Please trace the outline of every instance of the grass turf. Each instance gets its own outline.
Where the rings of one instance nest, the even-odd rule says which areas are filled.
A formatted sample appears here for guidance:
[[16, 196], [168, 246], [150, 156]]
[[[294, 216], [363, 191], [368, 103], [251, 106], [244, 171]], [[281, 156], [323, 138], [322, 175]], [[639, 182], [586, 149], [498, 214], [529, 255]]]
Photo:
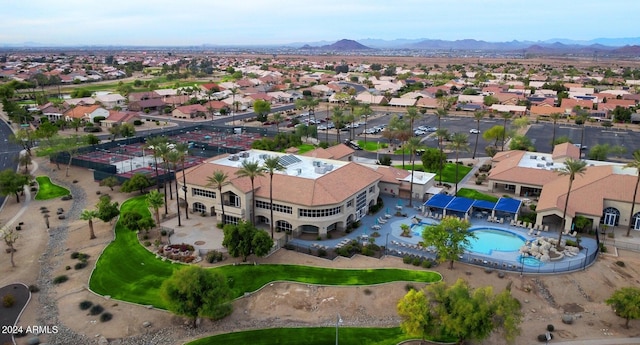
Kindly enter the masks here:
[[[187, 345], [228, 344], [237, 344], [270, 345], [276, 344], [287, 345], [296, 345], [301, 343], [304, 338], [304, 345], [321, 345], [330, 344], [335, 341], [336, 333], [336, 327], [323, 327], [313, 328], [307, 327], [305, 328], [276, 328], [229, 333], [212, 336], [200, 339], [187, 343]], [[339, 327], [339, 344], [348, 344], [387, 345], [397, 344], [405, 340], [412, 339], [403, 333], [399, 327], [391, 328], [365, 328]]]
[[388, 143], [380, 143], [376, 141], [367, 140], [366, 146], [364, 140], [358, 140], [358, 144], [363, 150], [375, 152], [379, 149], [383, 149], [388, 147]]
[[492, 202], [497, 202], [499, 198], [492, 195], [485, 194], [473, 189], [464, 188], [460, 188], [456, 196], [464, 197], [479, 200], [484, 200]]
[[38, 191], [35, 197], [35, 200], [47, 200], [59, 197], [70, 194], [69, 190], [63, 187], [56, 185], [52, 183], [49, 177], [45, 176], [37, 176], [36, 180], [39, 186]]
[[[102, 295], [110, 295], [112, 298], [146, 305], [153, 305], [158, 308], [166, 308], [159, 295], [159, 289], [163, 281], [182, 265], [159, 260], [139, 243], [135, 232], [129, 231], [119, 221], [115, 227], [116, 239], [107, 246], [97, 262], [89, 283], [90, 288], [95, 292]], [[437, 282], [443, 278], [438, 272], [395, 269], [366, 269], [362, 270], [322, 268], [293, 265], [229, 265], [215, 268], [227, 277], [235, 298], [243, 296], [245, 292], [253, 292], [271, 281], [290, 281], [314, 284], [339, 285], [367, 285], [395, 281]], [[127, 200], [121, 207], [121, 213], [134, 210], [146, 217], [151, 217], [144, 195]]]
[[314, 145], [308, 144], [302, 144], [297, 147], [299, 151], [298, 150], [298, 154], [302, 154], [310, 151], [316, 148]]

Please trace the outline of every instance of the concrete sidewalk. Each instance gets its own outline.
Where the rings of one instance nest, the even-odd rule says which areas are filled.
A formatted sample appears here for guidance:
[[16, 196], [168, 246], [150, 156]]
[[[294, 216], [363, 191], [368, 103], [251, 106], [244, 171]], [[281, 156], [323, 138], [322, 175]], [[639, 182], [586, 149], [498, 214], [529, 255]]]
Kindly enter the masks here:
[[640, 338], [635, 337], [633, 338], [607, 338], [599, 339], [583, 340], [579, 340], [563, 342], [557, 342], [553, 340], [548, 343], [552, 344], [573, 345], [611, 345], [634, 344], [640, 344]]

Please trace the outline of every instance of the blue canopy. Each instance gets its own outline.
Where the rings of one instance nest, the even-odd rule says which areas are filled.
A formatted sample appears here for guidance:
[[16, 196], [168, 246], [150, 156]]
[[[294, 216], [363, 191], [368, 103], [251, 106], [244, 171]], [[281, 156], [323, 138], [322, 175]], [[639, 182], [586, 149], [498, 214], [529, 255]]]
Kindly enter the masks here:
[[496, 204], [495, 209], [496, 211], [500, 211], [509, 213], [513, 213], [515, 214], [519, 212], [519, 209], [521, 205], [521, 201], [516, 199], [511, 198], [507, 198], [501, 197]]
[[475, 208], [490, 210], [492, 210], [495, 208], [496, 204], [496, 203], [484, 200], [475, 200], [472, 206]]
[[468, 212], [474, 202], [474, 199], [471, 199], [463, 197], [455, 197], [447, 206], [447, 211], [462, 212]]
[[436, 194], [429, 199], [429, 200], [424, 203], [425, 206], [430, 207], [439, 208], [443, 209], [447, 207], [447, 205], [456, 197], [444, 194]]

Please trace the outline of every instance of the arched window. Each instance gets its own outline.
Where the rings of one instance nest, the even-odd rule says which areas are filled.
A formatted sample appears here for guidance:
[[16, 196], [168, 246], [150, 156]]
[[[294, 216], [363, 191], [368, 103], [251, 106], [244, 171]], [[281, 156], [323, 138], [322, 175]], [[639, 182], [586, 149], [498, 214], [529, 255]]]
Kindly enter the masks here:
[[206, 212], [206, 207], [204, 204], [197, 202], [196, 201], [193, 205], [193, 211], [196, 212], [201, 213]]
[[619, 223], [620, 215], [620, 211], [617, 209], [613, 207], [608, 207], [603, 210], [603, 215], [601, 219], [601, 221], [604, 225], [613, 226], [617, 226]]
[[634, 230], [640, 230], [640, 212], [638, 212], [634, 214], [632, 219], [633, 219], [632, 225]]
[[289, 222], [281, 220], [277, 220], [275, 224], [276, 226], [276, 230], [279, 232], [283, 231], [289, 233], [292, 231], [292, 226]]

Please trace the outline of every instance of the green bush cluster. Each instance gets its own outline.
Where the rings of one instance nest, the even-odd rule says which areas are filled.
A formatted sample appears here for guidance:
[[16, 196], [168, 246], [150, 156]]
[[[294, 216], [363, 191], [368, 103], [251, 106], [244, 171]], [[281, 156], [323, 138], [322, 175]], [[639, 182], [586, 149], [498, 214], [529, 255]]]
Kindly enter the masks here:
[[2, 302], [4, 307], [7, 308], [11, 308], [15, 303], [15, 298], [12, 294], [8, 294], [3, 297], [3, 301]]
[[93, 302], [86, 300], [83, 301], [79, 303], [79, 308], [82, 310], [87, 310], [93, 306]]
[[206, 261], [209, 263], [213, 263], [220, 262], [224, 260], [224, 256], [221, 252], [214, 250], [210, 251], [209, 251], [206, 256]]
[[53, 284], [59, 284], [68, 281], [68, 276], [64, 275], [59, 275], [53, 279]]

